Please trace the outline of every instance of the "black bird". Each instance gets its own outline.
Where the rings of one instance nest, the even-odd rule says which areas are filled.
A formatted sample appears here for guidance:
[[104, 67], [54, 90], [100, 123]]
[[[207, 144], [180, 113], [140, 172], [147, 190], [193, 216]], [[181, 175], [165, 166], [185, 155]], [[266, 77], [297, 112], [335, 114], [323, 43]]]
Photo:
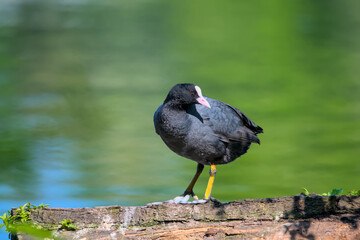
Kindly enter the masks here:
[[[229, 163], [247, 152], [252, 142], [260, 144], [260, 140], [256, 135], [263, 132], [263, 129], [250, 120], [246, 115], [236, 108], [223, 102], [202, 96], [201, 89], [193, 84], [177, 84], [169, 92], [164, 102], [156, 111], [154, 115], [154, 123], [156, 131], [170, 149], [181, 156], [198, 162], [196, 173], [184, 193], [169, 202], [186, 203], [191, 195], [196, 200], [192, 203], [204, 202], [209, 201], [216, 170], [216, 165]], [[206, 190], [204, 200], [199, 200], [192, 190], [204, 167], [204, 165], [211, 165], [209, 182]]]

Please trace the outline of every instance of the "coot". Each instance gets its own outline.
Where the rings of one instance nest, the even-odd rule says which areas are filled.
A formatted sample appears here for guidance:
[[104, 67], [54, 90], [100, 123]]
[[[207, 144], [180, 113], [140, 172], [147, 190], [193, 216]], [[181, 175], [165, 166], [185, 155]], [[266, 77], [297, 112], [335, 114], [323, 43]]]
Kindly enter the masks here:
[[[154, 115], [154, 123], [156, 132], [170, 149], [181, 156], [198, 162], [196, 173], [184, 193], [170, 201], [177, 203], [187, 203], [191, 195], [195, 199], [192, 203], [206, 202], [210, 199], [212, 187], [216, 171], [216, 165], [229, 163], [246, 153], [252, 143], [260, 143], [259, 139], [256, 135], [263, 132], [263, 129], [250, 120], [247, 116], [238, 109], [230, 105], [214, 99], [203, 97], [201, 89], [193, 84], [177, 84], [169, 92], [163, 104], [159, 106]], [[193, 188], [205, 165], [210, 165], [210, 176], [204, 199], [200, 201], [193, 191]]]

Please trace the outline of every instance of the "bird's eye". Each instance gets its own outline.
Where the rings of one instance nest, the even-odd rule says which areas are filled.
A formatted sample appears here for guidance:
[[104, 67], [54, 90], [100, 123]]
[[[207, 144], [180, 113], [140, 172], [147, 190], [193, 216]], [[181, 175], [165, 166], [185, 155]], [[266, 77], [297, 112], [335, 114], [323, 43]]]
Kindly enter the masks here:
[[193, 94], [195, 92], [192, 90], [190, 90], [190, 93]]

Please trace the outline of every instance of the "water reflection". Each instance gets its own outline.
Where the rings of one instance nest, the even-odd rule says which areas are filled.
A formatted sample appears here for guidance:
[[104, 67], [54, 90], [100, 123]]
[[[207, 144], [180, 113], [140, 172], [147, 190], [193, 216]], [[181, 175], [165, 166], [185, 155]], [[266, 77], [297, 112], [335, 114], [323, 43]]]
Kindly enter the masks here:
[[[359, 54], [359, 32], [355, 26], [360, 19], [355, 9], [359, 3], [354, 1], [338, 5], [333, 1], [310, 3], [296, 1], [282, 5], [236, 2], [220, 3], [149, 1], [120, 3], [116, 1], [95, 2], [91, 1], [61, 2], [51, 1], [5, 1], [0, 10], [0, 165], [0, 197], [1, 211], [28, 201], [48, 203], [53, 206], [73, 207], [112, 204], [142, 204], [169, 199], [182, 192], [195, 171], [196, 164], [175, 155], [168, 150], [153, 130], [152, 115], [165, 96], [170, 87], [179, 82], [193, 82], [202, 87], [204, 94], [222, 100], [240, 108], [266, 131], [261, 137], [262, 146], [251, 146], [249, 153], [230, 165], [219, 166], [213, 196], [225, 201], [244, 198], [280, 196], [298, 194], [303, 186], [315, 192], [326, 192], [333, 188], [357, 189], [360, 169], [357, 163], [359, 153], [359, 71], [357, 65]], [[203, 194], [208, 177], [205, 170], [194, 189], [199, 195]]]

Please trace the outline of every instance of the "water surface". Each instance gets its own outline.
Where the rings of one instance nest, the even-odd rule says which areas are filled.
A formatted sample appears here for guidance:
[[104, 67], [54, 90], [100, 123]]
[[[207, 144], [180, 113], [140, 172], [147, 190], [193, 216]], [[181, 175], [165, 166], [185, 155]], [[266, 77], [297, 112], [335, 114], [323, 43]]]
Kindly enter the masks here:
[[[260, 135], [261, 145], [252, 145], [248, 153], [229, 165], [219, 166], [212, 195], [222, 201], [249, 198], [261, 198], [300, 194], [302, 186], [318, 194], [336, 188], [343, 188], [345, 192], [359, 188], [360, 123], [359, 64], [360, 54], [358, 1], [339, 3], [335, 1], [292, 1], [277, 5], [268, 3], [222, 2], [215, 3], [184, 1], [178, 2], [154, 1], [3, 1], [0, 9], [0, 212], [27, 202], [49, 204], [53, 207], [76, 207], [118, 204], [123, 205], [143, 205], [149, 202], [168, 200], [182, 193], [196, 170], [196, 163], [178, 156], [171, 152], [154, 132], [152, 118], [153, 114], [173, 85], [180, 82], [191, 82], [201, 86], [204, 95], [227, 102], [243, 111], [256, 123], [264, 128], [264, 134]], [[198, 195], [203, 195], [208, 179], [207, 168], [194, 188]]]

